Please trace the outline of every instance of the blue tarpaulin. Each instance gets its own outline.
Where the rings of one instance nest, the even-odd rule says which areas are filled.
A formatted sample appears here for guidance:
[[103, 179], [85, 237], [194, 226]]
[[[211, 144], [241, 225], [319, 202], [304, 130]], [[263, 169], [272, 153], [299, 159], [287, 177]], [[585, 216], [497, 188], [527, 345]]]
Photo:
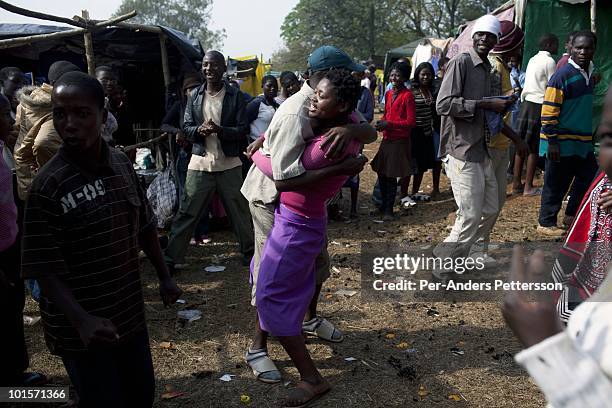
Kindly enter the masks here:
[[[134, 123], [140, 123], [141, 127], [157, 126], [164, 116], [166, 103], [175, 99], [181, 90], [180, 86], [184, 73], [197, 71], [203, 57], [203, 49], [198, 41], [190, 39], [183, 33], [168, 27], [158, 26], [167, 37], [166, 46], [171, 80], [173, 84], [166, 90], [163, 77], [159, 33], [127, 26], [115, 26], [94, 31], [92, 35], [95, 65], [111, 65], [119, 75], [119, 81], [128, 96]], [[32, 73], [37, 82], [45, 81], [50, 65], [57, 60], [71, 61], [85, 71], [87, 71], [83, 33], [78, 33], [72, 36], [39, 40], [31, 43], [12, 48], [0, 49], [0, 68], [6, 66], [15, 66], [27, 73]], [[74, 30], [75, 27], [29, 24], [0, 24], [0, 40]]]
[[[114, 58], [126, 58], [138, 60], [146, 60], [160, 56], [158, 36], [154, 33], [122, 27], [111, 27], [95, 31], [92, 36], [94, 43], [94, 52], [97, 58], [100, 52], [103, 57]], [[186, 60], [194, 63], [200, 61], [203, 56], [203, 50], [198, 40], [190, 40], [183, 32], [163, 26], [157, 26], [165, 33], [170, 43]], [[0, 24], [0, 40], [4, 39], [60, 32], [75, 29], [70, 27], [30, 24]], [[78, 34], [73, 37], [45, 40], [28, 45], [5, 50], [10, 53], [23, 56], [27, 59], [35, 59], [36, 51], [44, 52], [55, 47], [61, 47], [67, 44], [78, 47], [80, 45], [84, 48], [82, 36]], [[25, 47], [29, 48], [23, 53]]]

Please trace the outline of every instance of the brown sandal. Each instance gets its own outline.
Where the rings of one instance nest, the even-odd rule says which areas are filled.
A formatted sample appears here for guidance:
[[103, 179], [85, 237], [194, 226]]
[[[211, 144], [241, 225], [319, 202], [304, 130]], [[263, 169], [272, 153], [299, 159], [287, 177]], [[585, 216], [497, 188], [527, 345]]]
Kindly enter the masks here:
[[309, 406], [328, 392], [331, 388], [329, 384], [324, 380], [316, 386], [306, 381], [301, 381], [296, 384], [296, 387], [291, 390], [288, 397], [282, 402], [282, 407], [287, 408], [304, 408]]

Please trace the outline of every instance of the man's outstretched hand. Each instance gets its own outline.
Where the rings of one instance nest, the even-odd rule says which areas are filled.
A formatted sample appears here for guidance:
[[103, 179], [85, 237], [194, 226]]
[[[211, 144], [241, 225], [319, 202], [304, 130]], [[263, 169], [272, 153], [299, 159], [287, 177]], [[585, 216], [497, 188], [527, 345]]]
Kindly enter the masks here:
[[176, 284], [174, 280], [170, 277], [160, 280], [159, 285], [160, 295], [163, 302], [165, 306], [169, 306], [175, 303], [179, 298], [183, 292]]
[[[502, 306], [502, 313], [508, 325], [522, 344], [526, 347], [530, 347], [562, 331], [563, 327], [555, 308], [553, 301], [532, 301], [523, 291], [507, 291]], [[523, 247], [516, 245], [513, 251], [512, 265], [509, 278], [510, 281], [531, 282], [543, 281], [542, 277], [545, 272], [544, 256], [542, 251], [537, 250], [530, 256], [526, 266], [524, 259]]]
[[264, 138], [263, 137], [259, 137], [254, 141], [250, 144], [247, 147], [244, 153], [245, 156], [250, 160], [252, 160], [252, 155], [262, 147], [264, 142]]

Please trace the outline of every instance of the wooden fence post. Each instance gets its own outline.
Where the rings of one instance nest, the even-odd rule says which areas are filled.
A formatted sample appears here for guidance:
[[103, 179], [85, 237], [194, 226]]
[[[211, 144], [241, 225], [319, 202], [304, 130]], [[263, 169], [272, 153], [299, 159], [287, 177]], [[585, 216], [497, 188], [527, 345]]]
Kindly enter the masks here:
[[[88, 74], [93, 76], [95, 73], [95, 63], [94, 58], [93, 43], [91, 31], [87, 30], [84, 34], [84, 40], [86, 56], [88, 70]], [[89, 12], [86, 10], [82, 10], [82, 18], [89, 22]]]

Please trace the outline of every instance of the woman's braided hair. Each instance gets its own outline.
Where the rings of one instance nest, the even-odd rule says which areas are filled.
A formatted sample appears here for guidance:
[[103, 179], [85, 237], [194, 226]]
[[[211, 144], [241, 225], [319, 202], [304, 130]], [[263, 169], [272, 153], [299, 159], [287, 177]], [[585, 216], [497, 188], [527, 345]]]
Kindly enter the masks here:
[[332, 69], [326, 73], [324, 78], [328, 79], [335, 89], [338, 100], [347, 103], [349, 107], [348, 113], [353, 112], [356, 108], [362, 92], [360, 82], [352, 76], [351, 71], [344, 69]]

